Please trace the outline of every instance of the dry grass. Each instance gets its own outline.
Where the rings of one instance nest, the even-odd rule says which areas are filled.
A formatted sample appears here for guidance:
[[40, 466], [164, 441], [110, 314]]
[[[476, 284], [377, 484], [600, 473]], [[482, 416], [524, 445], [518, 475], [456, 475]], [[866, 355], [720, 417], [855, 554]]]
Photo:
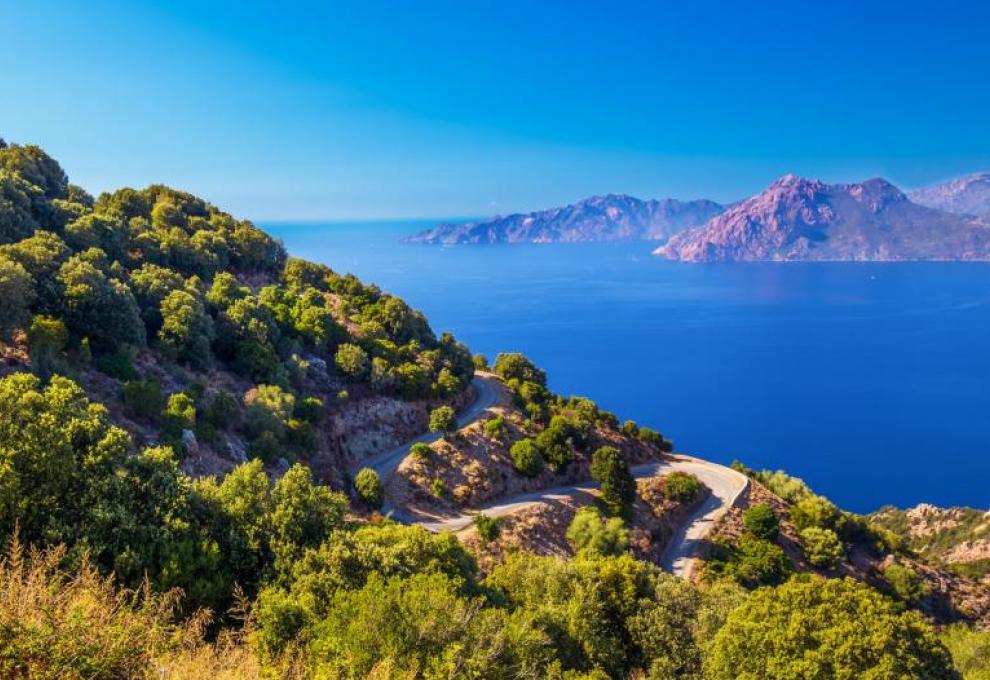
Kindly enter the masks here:
[[179, 592], [155, 593], [148, 586], [136, 591], [117, 587], [111, 577], [103, 576], [86, 560], [70, 572], [64, 569], [65, 549], [27, 550], [15, 540], [0, 562], [0, 677], [22, 680], [100, 680], [104, 679], [215, 680], [261, 678], [261, 665], [245, 638], [250, 632], [250, 623], [237, 632], [222, 633], [215, 642], [207, 642], [203, 636], [211, 617], [202, 611], [181, 622], [175, 621]]

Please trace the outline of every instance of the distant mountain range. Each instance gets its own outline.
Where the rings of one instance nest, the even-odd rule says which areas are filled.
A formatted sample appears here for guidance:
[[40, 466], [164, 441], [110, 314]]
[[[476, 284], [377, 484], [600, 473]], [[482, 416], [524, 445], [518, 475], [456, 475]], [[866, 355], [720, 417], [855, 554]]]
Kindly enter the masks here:
[[677, 234], [654, 252], [670, 259], [696, 262], [782, 260], [853, 261], [938, 260], [990, 260], [990, 221], [935, 209], [912, 202], [905, 193], [887, 181], [879, 178], [853, 184], [831, 184], [787, 174], [756, 196], [740, 202], [701, 226]]
[[535, 243], [646, 240], [663, 242], [653, 253], [675, 260], [699, 262], [734, 261], [803, 261], [990, 260], [990, 173], [976, 173], [906, 193], [882, 178], [847, 184], [831, 184], [790, 174], [777, 180], [761, 193], [725, 207], [710, 200], [642, 200], [619, 193], [587, 198], [572, 205], [523, 214], [500, 216], [469, 223], [445, 223], [406, 238], [407, 243], [451, 244]]
[[938, 184], [908, 192], [908, 196], [913, 202], [929, 207], [955, 213], [982, 216], [990, 216], [990, 172], [984, 172], [964, 176]]
[[679, 201], [675, 199], [643, 200], [631, 196], [611, 194], [591, 197], [571, 205], [524, 214], [501, 216], [464, 224], [446, 223], [406, 238], [407, 243], [454, 244], [536, 243], [635, 240], [651, 240], [662, 241], [683, 230], [701, 225], [724, 210], [723, 206], [708, 200]]

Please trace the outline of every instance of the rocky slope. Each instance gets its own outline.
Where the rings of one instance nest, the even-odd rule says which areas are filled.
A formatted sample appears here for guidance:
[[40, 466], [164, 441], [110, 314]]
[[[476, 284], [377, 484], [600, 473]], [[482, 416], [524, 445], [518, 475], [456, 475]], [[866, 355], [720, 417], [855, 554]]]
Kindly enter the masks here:
[[675, 199], [641, 200], [630, 196], [610, 194], [588, 198], [571, 205], [529, 213], [493, 217], [482, 221], [463, 224], [443, 224], [407, 238], [407, 243], [448, 244], [535, 243], [634, 240], [665, 240], [682, 230], [700, 225], [724, 210], [723, 206], [708, 200], [679, 201]]
[[670, 259], [696, 262], [813, 260], [818, 261], [980, 260], [990, 259], [990, 223], [975, 218], [943, 212], [914, 203], [895, 186], [879, 178], [856, 184], [830, 184], [787, 174], [772, 184], [763, 192], [739, 203], [700, 227], [682, 232], [654, 252]]
[[903, 538], [909, 547], [923, 557], [933, 562], [946, 565], [964, 573], [979, 574], [990, 573], [990, 512], [965, 507], [942, 508], [928, 504], [922, 504], [904, 511], [893, 507], [884, 507], [871, 515], [871, 519]]
[[982, 172], [968, 175], [908, 192], [909, 198], [917, 204], [949, 212], [969, 215], [990, 216], [990, 172]]

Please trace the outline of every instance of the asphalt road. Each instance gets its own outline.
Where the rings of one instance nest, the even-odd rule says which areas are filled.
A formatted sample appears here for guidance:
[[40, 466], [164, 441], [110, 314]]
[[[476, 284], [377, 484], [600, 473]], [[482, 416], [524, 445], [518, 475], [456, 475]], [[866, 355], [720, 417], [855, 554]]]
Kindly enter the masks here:
[[[678, 471], [695, 474], [712, 492], [689, 516], [673, 537], [661, 561], [661, 568], [682, 577], [689, 577], [694, 560], [699, 555], [705, 539], [715, 522], [748, 489], [748, 478], [728, 467], [685, 456], [674, 455], [665, 460], [636, 466], [631, 469], [634, 478], [647, 478]], [[382, 511], [397, 521], [419, 525], [431, 531], [459, 531], [470, 525], [475, 515], [481, 513], [493, 517], [501, 517], [543, 502], [587, 495], [590, 502], [599, 483], [590, 481], [582, 483], [552, 488], [508, 498], [454, 517], [432, 517], [418, 514], [386, 504]], [[417, 442], [430, 443], [440, 438], [436, 433], [426, 433], [398, 447], [363, 462], [352, 470], [352, 474], [364, 466], [374, 469], [385, 484], [408, 453], [410, 446]], [[497, 379], [477, 375], [472, 382], [475, 392], [475, 401], [458, 415], [458, 426], [463, 427], [478, 419], [485, 411], [496, 403], [498, 396]]]

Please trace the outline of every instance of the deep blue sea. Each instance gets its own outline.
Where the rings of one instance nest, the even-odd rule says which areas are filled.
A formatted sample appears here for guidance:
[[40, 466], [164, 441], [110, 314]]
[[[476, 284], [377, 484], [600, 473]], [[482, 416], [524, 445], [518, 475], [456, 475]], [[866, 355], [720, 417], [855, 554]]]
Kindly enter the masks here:
[[699, 265], [668, 262], [649, 254], [654, 244], [643, 243], [436, 247], [400, 244], [400, 237], [436, 223], [432, 221], [265, 224], [295, 254], [380, 285], [426, 313], [435, 331], [450, 330], [476, 352], [523, 351], [548, 371], [551, 387], [561, 393], [586, 395], [618, 415], [656, 428], [675, 441], [678, 450], [723, 462], [739, 459], [754, 467], [780, 468], [800, 477], [847, 509], [866, 512], [887, 503], [905, 507], [923, 501], [946, 505], [990, 506], [990, 265], [953, 263], [867, 264], [776, 263]]

